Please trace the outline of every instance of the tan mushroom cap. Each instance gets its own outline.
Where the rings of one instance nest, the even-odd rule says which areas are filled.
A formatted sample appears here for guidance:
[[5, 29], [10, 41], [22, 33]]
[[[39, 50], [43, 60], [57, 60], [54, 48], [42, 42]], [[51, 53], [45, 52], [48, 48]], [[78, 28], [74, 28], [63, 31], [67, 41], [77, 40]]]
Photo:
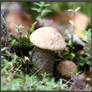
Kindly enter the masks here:
[[44, 49], [53, 50], [51, 51], [61, 50], [65, 48], [66, 46], [66, 44], [63, 37], [58, 31], [59, 30], [54, 29], [56, 28], [50, 27], [43, 27], [39, 28], [33, 32], [30, 36], [30, 41], [36, 46], [40, 48]]
[[74, 76], [78, 70], [77, 66], [76, 65], [73, 61], [67, 60], [64, 61], [60, 62], [57, 67], [57, 70], [60, 75], [64, 77], [68, 77], [66, 78], [70, 77], [70, 73], [69, 75], [70, 71]]

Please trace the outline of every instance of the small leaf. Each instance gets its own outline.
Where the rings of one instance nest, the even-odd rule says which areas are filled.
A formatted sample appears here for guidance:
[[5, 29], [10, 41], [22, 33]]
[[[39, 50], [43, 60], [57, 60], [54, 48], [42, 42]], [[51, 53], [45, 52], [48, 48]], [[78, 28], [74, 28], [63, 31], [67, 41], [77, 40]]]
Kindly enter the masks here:
[[68, 9], [69, 12], [72, 12], [74, 10], [72, 9]]
[[18, 32], [18, 29], [16, 28], [15, 27], [15, 31]]
[[42, 6], [45, 5], [45, 2], [40, 2], [40, 3]]
[[41, 12], [41, 8], [33, 8], [31, 9], [39, 13]]
[[66, 36], [69, 32], [69, 30], [67, 29], [65, 29], [64, 33]]
[[75, 12], [79, 11], [80, 9], [80, 7], [77, 7], [75, 10]]
[[2, 48], [1, 51], [2, 52], [6, 50], [6, 48]]
[[73, 25], [75, 23], [71, 20], [69, 20], [69, 23]]
[[37, 21], [33, 23], [31, 29], [27, 32], [30, 34], [35, 30], [35, 26], [37, 23]]
[[36, 19], [37, 21], [41, 21], [41, 17], [39, 15]]
[[36, 2], [34, 4], [41, 7], [41, 4]]
[[50, 4], [46, 4], [43, 6], [47, 7], [51, 5]]
[[16, 41], [14, 38], [11, 42], [11, 45], [13, 45], [17, 42]]
[[23, 28], [25, 27], [23, 26], [22, 24], [18, 26], [18, 29]]
[[19, 32], [22, 33], [21, 29]]
[[52, 10], [45, 9], [41, 12], [41, 16], [44, 16], [46, 13], [50, 13], [51, 11]]
[[89, 65], [91, 65], [91, 62], [89, 61], [85, 62]]
[[7, 55], [11, 55], [11, 53], [7, 50], [5, 51]]

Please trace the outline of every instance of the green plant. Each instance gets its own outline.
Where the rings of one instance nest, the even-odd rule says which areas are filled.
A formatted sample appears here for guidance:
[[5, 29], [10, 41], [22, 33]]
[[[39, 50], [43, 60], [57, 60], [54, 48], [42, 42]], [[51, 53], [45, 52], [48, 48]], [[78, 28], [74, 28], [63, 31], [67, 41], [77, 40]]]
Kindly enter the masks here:
[[[45, 17], [47, 13], [48, 13], [52, 12], [46, 7], [52, 7], [51, 4], [52, 3], [48, 4], [45, 2], [36, 2], [34, 3], [35, 7], [31, 9], [36, 13], [37, 21], [35, 22], [34, 22], [27, 35], [23, 36], [21, 34], [22, 31], [19, 29], [24, 28], [22, 24], [20, 25], [16, 25], [15, 31], [18, 33], [18, 38], [14, 37], [13, 34], [11, 34], [8, 36], [12, 38], [5, 42], [3, 41], [5, 40], [1, 40], [1, 46], [2, 44], [2, 43], [6, 43], [6, 45], [2, 46], [1, 50], [2, 54], [1, 59], [1, 89], [4, 90], [28, 90], [26, 91], [33, 90], [62, 90], [66, 88], [71, 88], [68, 86], [71, 86], [72, 82], [69, 81], [70, 85], [68, 85], [67, 80], [65, 80], [61, 78], [56, 82], [55, 79], [55, 77], [48, 77], [48, 74], [42, 72], [37, 70], [32, 61], [32, 51], [33, 47], [32, 43], [31, 43], [29, 38], [31, 33], [34, 32], [35, 28], [35, 26], [38, 20], [39, 21], [41, 21], [41, 18]], [[79, 72], [83, 72], [86, 70], [82, 70], [88, 68], [91, 66], [91, 55], [88, 53], [89, 49], [87, 46], [81, 49], [84, 53], [84, 56], [80, 56], [75, 53], [77, 52], [74, 52], [76, 48], [73, 44], [72, 39], [70, 40], [66, 40], [66, 48], [64, 51], [60, 51], [57, 53], [55, 53], [59, 56], [56, 61], [60, 62], [64, 60], [71, 60], [75, 62], [78, 67], [79, 71], [75, 74], [78, 75], [81, 73]], [[90, 44], [91, 39], [91, 31], [90, 29], [87, 31], [85, 31], [84, 35], [88, 36], [88, 39], [84, 40], [85, 44]], [[5, 30], [8, 28], [7, 27], [5, 23], [4, 24], [1, 31], [6, 33], [9, 31]], [[53, 9], [57, 11], [60, 10], [61, 12], [61, 9], [57, 9], [58, 6], [59, 8], [58, 4], [56, 5], [57, 7]], [[66, 28], [64, 35], [67, 35], [69, 32]], [[63, 7], [67, 7], [66, 6], [62, 4], [60, 2], [59, 6], [63, 5]], [[78, 8], [77, 8], [76, 11], [80, 9]], [[30, 4], [34, 5], [32, 3]], [[76, 49], [79, 50], [79, 48]], [[72, 77], [72, 72], [71, 75]]]
[[85, 41], [85, 42], [91, 45], [91, 29], [89, 27], [89, 29], [84, 31], [83, 34], [88, 38], [83, 40]]
[[38, 15], [36, 19], [37, 21], [41, 21], [41, 17], [42, 19], [45, 15], [46, 17], [46, 14], [51, 12], [52, 11], [47, 8], [48, 6], [49, 8], [50, 4], [43, 2], [38, 2], [40, 3], [36, 2], [33, 4], [36, 5], [35, 8], [32, 8], [33, 11], [36, 11], [37, 15]]
[[22, 31], [20, 29], [25, 27], [21, 24], [22, 25], [17, 25], [16, 23], [16, 26], [15, 31], [18, 32], [18, 37], [19, 37], [23, 36], [21, 35]]
[[[64, 51], [60, 51], [58, 52], [58, 56], [61, 58], [56, 60], [59, 62], [66, 60], [71, 60], [75, 62], [78, 67], [78, 68], [80, 72], [87, 71], [88, 71], [90, 66], [91, 66], [91, 56], [89, 52], [89, 51], [91, 48], [90, 49], [91, 45], [91, 30], [90, 29], [85, 31], [84, 32], [83, 34], [88, 37], [86, 38], [88, 39], [83, 39], [83, 41], [85, 44], [85, 46], [81, 48], [79, 47], [77, 47], [78, 45], [77, 46], [73, 44], [75, 43], [72, 42], [72, 39], [70, 39], [66, 40], [66, 47]], [[69, 32], [70, 31], [66, 29], [64, 33], [62, 34], [67, 35]], [[78, 54], [78, 51], [82, 51], [83, 55]]]
[[91, 55], [89, 53], [89, 48], [85, 46], [83, 49], [84, 55], [85, 56], [78, 56], [80, 57], [76, 59], [80, 62], [77, 62], [77, 64], [80, 70], [82, 67], [85, 67], [84, 70], [90, 70], [88, 69], [91, 65]]
[[29, 30], [27, 35], [23, 36], [21, 33], [22, 31], [20, 29], [25, 27], [21, 24], [22, 25], [16, 25], [15, 31], [18, 33], [18, 38], [17, 38], [11, 33], [9, 33], [9, 37], [11, 38], [9, 41], [9, 42], [11, 46], [11, 49], [14, 53], [15, 51], [17, 55], [20, 56], [26, 56], [24, 55], [28, 56], [29, 52], [30, 49], [31, 51], [32, 47], [32, 43], [30, 41], [30, 37], [29, 39], [30, 35], [29, 37], [30, 33], [31, 33], [35, 30], [34, 29], [36, 22], [31, 26], [33, 27]]
[[31, 33], [34, 32], [35, 28], [35, 26], [37, 23], [37, 21], [33, 23], [31, 28], [29, 29], [28, 33], [29, 37]]

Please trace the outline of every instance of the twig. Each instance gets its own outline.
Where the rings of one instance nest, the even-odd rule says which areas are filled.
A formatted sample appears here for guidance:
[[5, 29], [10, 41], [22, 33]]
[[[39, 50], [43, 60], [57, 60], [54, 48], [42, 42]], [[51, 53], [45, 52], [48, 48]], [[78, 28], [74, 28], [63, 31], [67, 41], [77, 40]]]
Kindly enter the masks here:
[[74, 76], [75, 77], [74, 75], [70, 80], [65, 83], [66, 84], [70, 83], [70, 81], [74, 80]]
[[66, 84], [70, 83], [71, 80], [73, 80], [73, 76], [70, 80], [65, 83]]
[[15, 72], [14, 70], [14, 74], [17, 72], [22, 65], [20, 65], [16, 70]]

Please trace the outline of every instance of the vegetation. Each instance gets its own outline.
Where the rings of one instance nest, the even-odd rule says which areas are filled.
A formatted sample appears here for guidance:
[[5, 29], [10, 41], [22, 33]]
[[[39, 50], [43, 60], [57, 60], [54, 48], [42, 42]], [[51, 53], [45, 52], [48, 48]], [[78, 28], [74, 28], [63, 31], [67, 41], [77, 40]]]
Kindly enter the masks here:
[[[33, 45], [30, 41], [29, 37], [31, 33], [35, 31], [35, 26], [38, 20], [41, 20], [42, 17], [46, 16], [46, 14], [51, 13], [54, 11], [56, 12], [58, 9], [58, 13], [62, 9], [60, 8], [65, 9], [65, 7], [64, 3], [50, 3], [50, 4], [43, 2], [38, 2], [40, 3], [35, 2], [33, 6], [35, 5], [35, 8], [32, 8], [33, 14], [38, 16], [35, 16], [36, 20], [36, 22], [34, 22], [32, 26], [28, 32], [27, 35], [23, 36], [22, 37], [21, 31], [23, 31], [19, 29], [24, 28], [22, 24], [20, 25], [16, 25], [16, 29], [15, 27], [14, 31], [18, 32], [18, 38], [14, 37], [13, 34], [9, 33], [8, 34], [7, 25], [5, 22], [5, 20], [4, 16], [1, 16], [1, 17], [4, 21], [4, 25], [0, 26], [2, 27], [2, 32], [4, 36], [2, 36], [5, 40], [2, 39], [1, 43], [1, 53], [2, 51], [1, 60], [1, 89], [4, 90], [58, 90], [71, 89], [73, 85], [73, 81], [67, 82], [68, 80], [63, 78], [59, 78], [59, 79], [57, 82], [55, 76], [51, 77], [47, 77], [50, 75], [45, 73], [44, 73], [37, 69], [34, 65], [32, 61], [32, 51], [34, 46]], [[91, 36], [91, 31], [89, 27], [84, 33], [84, 35], [88, 37], [87, 39], [82, 39], [86, 46], [82, 47], [79, 46], [79, 47], [73, 44], [72, 39], [68, 40], [66, 40], [66, 45], [67, 43], [66, 49], [63, 51], [58, 51], [56, 57], [56, 63], [58, 63], [65, 60], [71, 60], [75, 62], [78, 68], [78, 72], [75, 74], [78, 75], [85, 72], [90, 71], [91, 63], [91, 56], [89, 52], [90, 48]], [[66, 8], [70, 7], [71, 9], [70, 5], [73, 3], [67, 3], [67, 7]], [[25, 8], [26, 4], [25, 2], [24, 2], [22, 3], [21, 3]], [[79, 4], [75, 4], [81, 6], [80, 2]], [[47, 7], [51, 7], [49, 9], [45, 8]], [[89, 15], [88, 11], [86, 9], [87, 13]], [[63, 34], [68, 34], [67, 32]], [[5, 39], [7, 37], [8, 35], [8, 39]], [[86, 4], [88, 3], [84, 3], [84, 5]], [[32, 4], [31, 2], [30, 6]], [[52, 8], [55, 7], [57, 8]], [[82, 51], [82, 55], [81, 53]], [[57, 73], [56, 75], [58, 75]], [[84, 13], [84, 10], [83, 11]]]

